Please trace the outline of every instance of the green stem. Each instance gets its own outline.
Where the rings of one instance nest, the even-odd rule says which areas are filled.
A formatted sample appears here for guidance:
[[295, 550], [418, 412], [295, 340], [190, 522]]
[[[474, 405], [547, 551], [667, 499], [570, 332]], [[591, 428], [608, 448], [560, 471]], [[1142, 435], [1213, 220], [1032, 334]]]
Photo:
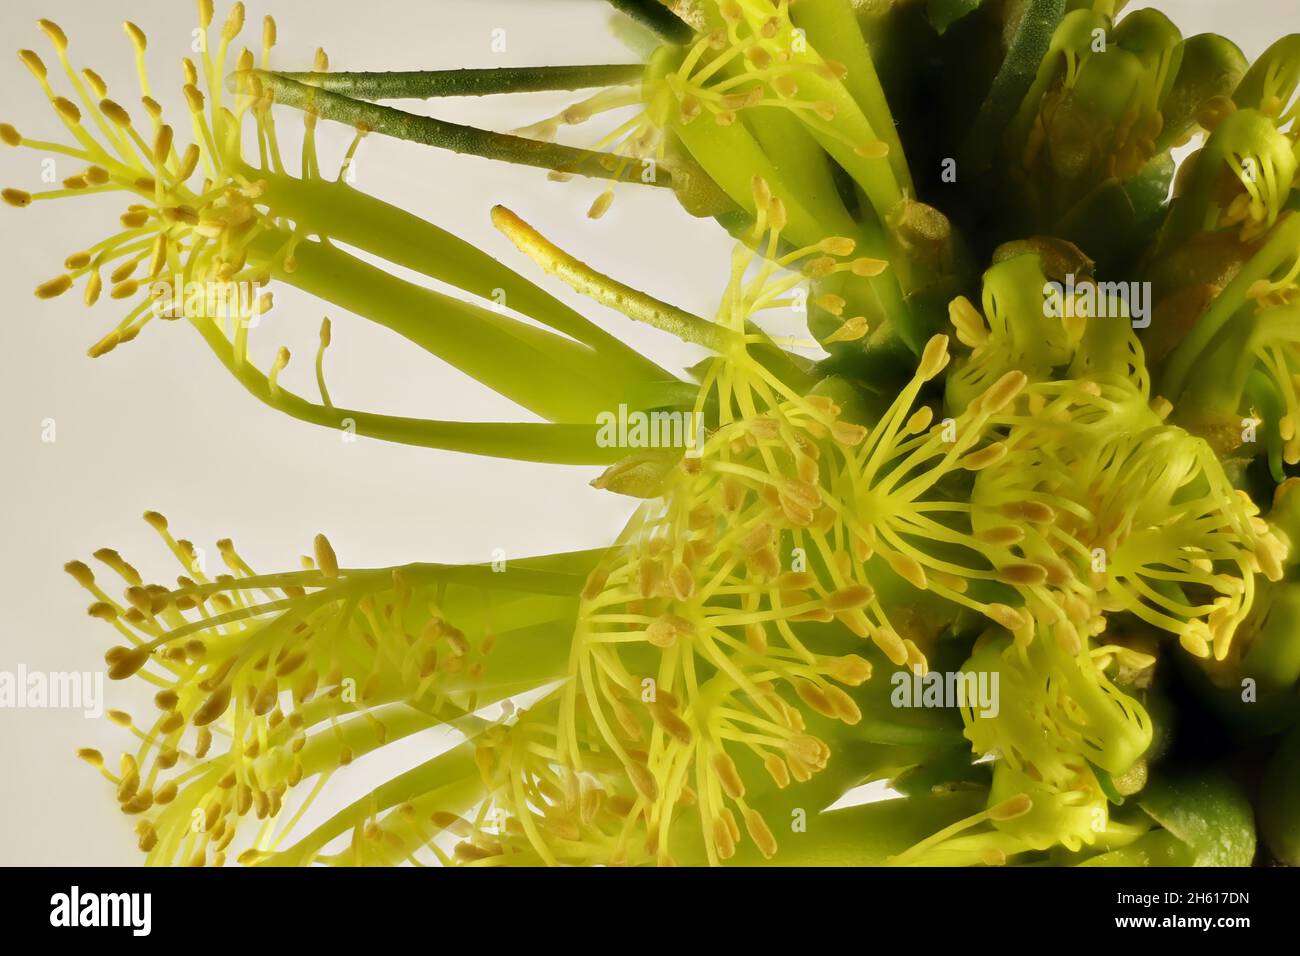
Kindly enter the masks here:
[[594, 421], [597, 413], [617, 406], [625, 392], [618, 381], [611, 378], [596, 353], [580, 343], [498, 313], [397, 278], [334, 247], [308, 240], [297, 244], [293, 271], [286, 271], [277, 254], [279, 237], [272, 234], [253, 241], [251, 258], [271, 262], [271, 277], [303, 290], [338, 307], [367, 318], [399, 334], [506, 397], [551, 421]]
[[617, 281], [599, 272], [555, 246], [510, 210], [497, 204], [492, 210], [492, 222], [520, 249], [547, 272], [559, 278], [575, 290], [632, 318], [689, 342], [722, 352], [734, 344], [735, 336], [728, 330]]
[[314, 179], [305, 180], [244, 166], [241, 172], [248, 179], [265, 183], [262, 200], [277, 214], [288, 218], [309, 231], [360, 249], [439, 281], [449, 283], [481, 299], [500, 303], [596, 350], [622, 380], [649, 382], [673, 381], [673, 376], [621, 341], [472, 244], [404, 210], [341, 183]]
[[[564, 281], [577, 291], [617, 310], [636, 321], [640, 321], [667, 332], [683, 340], [704, 346], [720, 353], [736, 347], [739, 343], [735, 333], [617, 281], [601, 273], [555, 246], [511, 211], [502, 206], [495, 206], [492, 213], [494, 223], [527, 255], [546, 271]], [[794, 362], [789, 353], [777, 346], [752, 322], [747, 324], [747, 334], [760, 340], [752, 347], [756, 357], [786, 383], [802, 389], [811, 388], [812, 380]]]
[[293, 846], [262, 861], [262, 865], [293, 866], [308, 864], [326, 844], [381, 812], [417, 796], [427, 799], [436, 794], [439, 798], [439, 807], [450, 812], [463, 811], [473, 805], [485, 792], [482, 777], [474, 761], [475, 746], [467, 741], [452, 749], [388, 781], [340, 811]]
[[441, 421], [380, 414], [313, 403], [280, 387], [272, 388], [264, 375], [253, 365], [235, 360], [233, 348], [221, 331], [209, 322], [193, 323], [218, 358], [247, 391], [263, 403], [298, 420], [383, 441], [498, 458], [552, 464], [589, 465], [614, 463], [626, 453], [622, 449], [601, 447], [597, 442], [598, 427], [594, 424], [519, 423]]
[[650, 29], [663, 39], [674, 44], [682, 44], [688, 42], [694, 35], [692, 28], [658, 0], [607, 0], [613, 7]]
[[426, 71], [278, 72], [277, 75], [294, 82], [361, 100], [416, 99], [544, 91], [567, 91], [632, 84], [640, 81], [645, 67], [640, 64], [490, 68]]
[[[476, 128], [362, 101], [297, 82], [277, 74], [255, 70], [233, 74], [229, 81], [233, 90], [241, 89], [251, 75], [272, 91], [277, 103], [311, 112], [326, 119], [409, 141], [485, 158], [596, 178], [621, 179], [622, 158], [608, 153], [565, 146]], [[671, 174], [658, 163], [650, 180], [638, 177], [636, 181], [663, 187], [671, 187]]]

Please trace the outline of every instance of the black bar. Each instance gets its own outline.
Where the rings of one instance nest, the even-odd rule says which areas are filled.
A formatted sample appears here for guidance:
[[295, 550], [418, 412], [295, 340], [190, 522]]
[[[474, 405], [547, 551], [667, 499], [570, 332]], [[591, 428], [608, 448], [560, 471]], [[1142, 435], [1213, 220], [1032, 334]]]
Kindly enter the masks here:
[[[1299, 884], [1294, 871], [1282, 868], [1133, 870], [1129, 869], [732, 869], [710, 870], [520, 869], [266, 870], [48, 869], [6, 870], [0, 914], [8, 931], [22, 935], [88, 933], [132, 942], [144, 922], [144, 896], [132, 910], [117, 896], [103, 904], [98, 894], [148, 894], [148, 939], [204, 944], [205, 939], [338, 944], [354, 939], [377, 948], [405, 948], [416, 940], [438, 947], [468, 937], [483, 942], [514, 940], [551, 945], [564, 938], [615, 941], [652, 937], [692, 948], [691, 939], [725, 941], [729, 948], [749, 937], [769, 950], [779, 938], [829, 940], [843, 932], [862, 949], [913, 935], [927, 943], [1007, 940], [1158, 939], [1196, 934], [1222, 942], [1256, 930], [1276, 934], [1291, 927]], [[53, 926], [51, 920], [68, 922], [74, 885], [85, 918], [94, 910], [120, 914], [117, 926]]]

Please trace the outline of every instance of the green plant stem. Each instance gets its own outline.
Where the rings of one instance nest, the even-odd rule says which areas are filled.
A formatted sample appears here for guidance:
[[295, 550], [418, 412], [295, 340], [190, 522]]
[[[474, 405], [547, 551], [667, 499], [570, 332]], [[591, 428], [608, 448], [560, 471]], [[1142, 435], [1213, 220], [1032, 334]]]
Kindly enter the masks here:
[[416, 99], [545, 91], [568, 91], [639, 83], [644, 71], [642, 64], [610, 64], [604, 65], [521, 67], [422, 71], [278, 72], [278, 76], [305, 85], [361, 100]]
[[[636, 321], [640, 321], [670, 333], [683, 340], [704, 346], [720, 353], [739, 347], [740, 343], [735, 333], [617, 281], [599, 272], [557, 247], [508, 209], [499, 205], [493, 209], [493, 221], [518, 247], [546, 271], [564, 281], [577, 291], [619, 311]], [[806, 373], [796, 365], [789, 353], [775, 345], [752, 323], [747, 323], [747, 334], [759, 340], [751, 346], [756, 357], [784, 381], [801, 388], [811, 387], [812, 381]]]
[[421, 218], [342, 183], [314, 179], [306, 180], [247, 167], [240, 171], [246, 178], [264, 182], [263, 201], [278, 215], [285, 216], [309, 231], [363, 250], [437, 280], [451, 284], [483, 300], [498, 302], [596, 350], [614, 373], [626, 381], [654, 382], [673, 381], [673, 376], [618, 339], [475, 246]]
[[253, 241], [251, 257], [271, 263], [270, 276], [394, 331], [502, 395], [550, 421], [595, 421], [596, 413], [616, 406], [625, 390], [619, 382], [610, 378], [597, 353], [581, 344], [498, 313], [397, 278], [337, 248], [313, 241], [300, 242], [295, 250], [295, 266], [289, 272], [277, 255], [280, 237], [272, 233]]
[[[229, 80], [232, 90], [238, 90], [251, 75], [273, 92], [276, 103], [315, 113], [322, 118], [409, 141], [494, 160], [537, 167], [562, 173], [608, 179], [620, 179], [621, 158], [607, 153], [570, 147], [471, 127], [359, 100], [300, 83], [281, 75], [259, 70], [234, 73]], [[666, 187], [671, 187], [671, 174], [659, 163], [648, 180], [638, 177], [637, 182]]]
[[720, 352], [725, 351], [733, 345], [735, 337], [730, 331], [606, 276], [558, 248], [510, 210], [499, 205], [492, 208], [493, 223], [511, 239], [517, 247], [546, 271], [560, 279], [577, 291], [619, 311], [630, 318], [669, 333], [683, 340]]
[[552, 464], [587, 465], [612, 464], [625, 454], [623, 449], [602, 447], [596, 442], [599, 429], [596, 424], [479, 422], [443, 421], [381, 414], [313, 403], [281, 387], [272, 388], [264, 374], [250, 363], [236, 361], [233, 348], [221, 330], [208, 321], [197, 321], [193, 323], [220, 361], [250, 394], [270, 407], [299, 420], [369, 438], [420, 447], [515, 460]]
[[650, 29], [663, 39], [671, 43], [680, 44], [687, 42], [693, 37], [694, 32], [689, 25], [682, 20], [658, 0], [607, 0], [613, 7]]
[[485, 786], [474, 760], [474, 745], [468, 741], [388, 781], [343, 809], [289, 848], [262, 861], [260, 865], [281, 866], [307, 865], [325, 845], [378, 813], [418, 796], [426, 801], [436, 795], [438, 807], [448, 812], [462, 812], [472, 806], [485, 792]]

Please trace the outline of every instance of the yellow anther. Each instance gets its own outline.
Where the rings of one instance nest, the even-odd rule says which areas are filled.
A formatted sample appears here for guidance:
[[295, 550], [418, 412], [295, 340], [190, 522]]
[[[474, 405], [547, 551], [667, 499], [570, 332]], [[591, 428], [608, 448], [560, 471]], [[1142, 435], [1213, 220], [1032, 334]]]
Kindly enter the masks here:
[[90, 68], [86, 68], [82, 70], [82, 75], [94, 95], [96, 99], [103, 99], [107, 94], [107, 85], [100, 75]]
[[818, 249], [822, 252], [834, 256], [846, 257], [852, 254], [856, 247], [856, 242], [851, 237], [833, 236], [821, 240], [818, 244]]
[[614, 192], [612, 188], [604, 191], [594, 200], [589, 209], [587, 214], [590, 219], [596, 220], [602, 218], [611, 206], [614, 199]]
[[854, 585], [835, 592], [828, 596], [826, 600], [826, 606], [835, 612], [857, 609], [868, 605], [875, 599], [875, 594], [872, 588], [864, 585]]
[[979, 412], [992, 415], [1000, 412], [1016, 398], [1024, 388], [1028, 380], [1023, 372], [1016, 370], [1005, 374], [976, 400], [976, 406]]
[[916, 375], [919, 379], [928, 381], [938, 375], [948, 363], [949, 359], [948, 347], [949, 341], [947, 336], [940, 334], [932, 337], [927, 343], [923, 351]]
[[164, 124], [157, 129], [153, 146], [153, 159], [156, 164], [165, 165], [171, 152], [173, 140], [173, 130], [170, 125]]
[[846, 320], [838, 329], [822, 340], [824, 345], [839, 342], [847, 342], [859, 340], [866, 335], [869, 330], [869, 323], [865, 317], [859, 316]]
[[1014, 585], [1034, 586], [1044, 584], [1047, 579], [1047, 572], [1045, 568], [1039, 565], [1031, 563], [1016, 563], [1003, 566], [999, 570], [1000, 578], [1006, 583]]
[[686, 638], [694, 633], [694, 626], [686, 619], [676, 615], [669, 614], [659, 617], [646, 628], [646, 640], [654, 646], [665, 649], [672, 646], [680, 638]]
[[770, 860], [777, 853], [778, 845], [765, 820], [757, 811], [751, 808], [746, 808], [743, 812], [747, 831], [762, 855]]
[[61, 96], [54, 98], [53, 105], [55, 109], [62, 118], [69, 123], [75, 125], [80, 123], [81, 119], [81, 114], [77, 106], [67, 99]]
[[1013, 526], [998, 526], [978, 532], [976, 537], [985, 542], [997, 546], [1009, 546], [1017, 544], [1024, 540], [1025, 534], [1023, 529]]
[[245, 18], [245, 8], [243, 2], [237, 2], [231, 7], [221, 32], [222, 41], [228, 42], [234, 39], [242, 30]]
[[47, 77], [47, 70], [45, 64], [35, 52], [28, 50], [20, 50], [18, 56], [22, 61], [38, 80], [44, 82]]
[[969, 347], [976, 348], [987, 341], [989, 332], [982, 315], [966, 297], [960, 295], [949, 303], [949, 317], [956, 331], [958, 340]]
[[1056, 512], [1049, 506], [1040, 502], [1027, 500], [1006, 503], [1000, 510], [1004, 516], [1012, 519], [1044, 524], [1054, 522]]
[[994, 442], [977, 451], [965, 456], [957, 462], [958, 467], [971, 471], [978, 471], [996, 464], [1004, 459], [1008, 453], [1008, 447], [1001, 442]]
[[135, 24], [129, 21], [124, 21], [123, 27], [131, 42], [138, 54], [143, 54], [147, 47], [147, 38], [142, 29]]
[[37, 24], [47, 36], [56, 49], [61, 53], [66, 50], [68, 43], [67, 37], [65, 33], [57, 24], [50, 20], [46, 19], [39, 19]]
[[1025, 627], [1026, 623], [1025, 615], [1020, 611], [1003, 604], [994, 603], [986, 606], [983, 611], [989, 618], [1013, 633], [1019, 631]]
[[725, 751], [719, 751], [712, 756], [710, 764], [720, 783], [725, 793], [733, 800], [739, 800], [744, 797], [746, 790], [744, 783], [734, 761]]
[[334, 550], [327, 537], [323, 534], [317, 534], [313, 541], [315, 563], [324, 577], [329, 578], [337, 578], [339, 571], [337, 560]]
[[850, 264], [850, 271], [857, 276], [867, 278], [872, 278], [880, 275], [888, 268], [889, 264], [886, 260], [864, 257], [853, 260]]
[[39, 285], [35, 291], [37, 297], [43, 299], [51, 299], [60, 295], [67, 291], [72, 285], [72, 278], [66, 274], [58, 276]]
[[105, 98], [100, 100], [99, 107], [101, 112], [111, 121], [120, 127], [127, 128], [131, 126], [132, 122], [127, 111], [113, 100]]
[[847, 301], [841, 296], [831, 293], [824, 293], [813, 298], [813, 303], [820, 308], [837, 317], [841, 316]]

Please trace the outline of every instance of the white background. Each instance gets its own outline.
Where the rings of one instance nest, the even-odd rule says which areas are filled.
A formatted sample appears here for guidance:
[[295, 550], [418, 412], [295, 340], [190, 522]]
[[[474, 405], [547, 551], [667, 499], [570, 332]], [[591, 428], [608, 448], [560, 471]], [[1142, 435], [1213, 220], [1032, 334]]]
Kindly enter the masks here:
[[[135, 342], [93, 362], [84, 351], [126, 313], [108, 299], [86, 311], [77, 291], [47, 303], [31, 296], [35, 284], [58, 273], [63, 257], [113, 232], [122, 201], [97, 197], [0, 210], [0, 669], [67, 671], [99, 668], [112, 630], [84, 615], [88, 598], [59, 567], [102, 546], [116, 547], [151, 580], [169, 580], [178, 572], [139, 515], [148, 508], [164, 512], [178, 534], [206, 547], [229, 535], [255, 569], [293, 568], [317, 531], [328, 533], [342, 562], [351, 566], [487, 561], [496, 547], [513, 556], [599, 546], [617, 533], [632, 504], [585, 485], [599, 470], [502, 462], [361, 440], [344, 445], [339, 434], [279, 416], [246, 395], [185, 323], [154, 323]], [[691, 349], [581, 299], [539, 274], [488, 222], [491, 204], [505, 203], [575, 255], [627, 282], [698, 313], [711, 314], [725, 279], [730, 241], [714, 223], [688, 218], [668, 192], [626, 185], [603, 220], [590, 222], [584, 212], [604, 186], [581, 180], [553, 184], [541, 171], [509, 167], [371, 136], [357, 158], [358, 187], [459, 233], [672, 368], [695, 360]], [[603, 0], [261, 0], [250, 3], [245, 40], [259, 49], [261, 15], [271, 11], [279, 24], [278, 66], [306, 70], [317, 44], [327, 48], [333, 69], [421, 69], [634, 61], [637, 37]], [[73, 755], [83, 745], [116, 755], [127, 742], [121, 729], [63, 710], [0, 710], [0, 864], [134, 864], [143, 859], [106, 783]], [[154, 91], [172, 117], [181, 116], [179, 60], [190, 53], [193, 5], [183, 0], [8, 0], [0, 6], [0, 35], [12, 48], [30, 47], [57, 66], [35, 19], [54, 18], [70, 36], [74, 65], [95, 68], [123, 103], [137, 103], [132, 50], [119, 24], [129, 17], [148, 33]], [[335, 402], [382, 412], [464, 420], [527, 420], [527, 414], [381, 329], [333, 311], [328, 380]], [[1188, 35], [1210, 29], [1230, 36], [1253, 58], [1275, 37], [1300, 27], [1294, 0], [1168, 0], [1158, 4]], [[253, 352], [264, 368], [281, 343], [297, 356], [282, 380], [302, 394], [314, 394], [311, 364], [323, 304], [280, 287], [274, 312], [254, 331]], [[547, 116], [576, 98], [572, 93], [525, 98], [445, 101], [433, 108], [445, 118], [508, 130]], [[39, 89], [16, 57], [0, 58], [0, 117], [34, 138], [61, 132]], [[40, 154], [0, 148], [0, 184], [39, 191]], [[334, 169], [350, 133], [321, 124], [322, 169]], [[297, 117], [286, 113], [279, 126], [294, 157]], [[126, 707], [135, 691], [109, 683], [109, 702]], [[492, 30], [506, 29], [507, 52], [491, 52]], [[55, 420], [57, 441], [41, 442], [45, 419]]]

